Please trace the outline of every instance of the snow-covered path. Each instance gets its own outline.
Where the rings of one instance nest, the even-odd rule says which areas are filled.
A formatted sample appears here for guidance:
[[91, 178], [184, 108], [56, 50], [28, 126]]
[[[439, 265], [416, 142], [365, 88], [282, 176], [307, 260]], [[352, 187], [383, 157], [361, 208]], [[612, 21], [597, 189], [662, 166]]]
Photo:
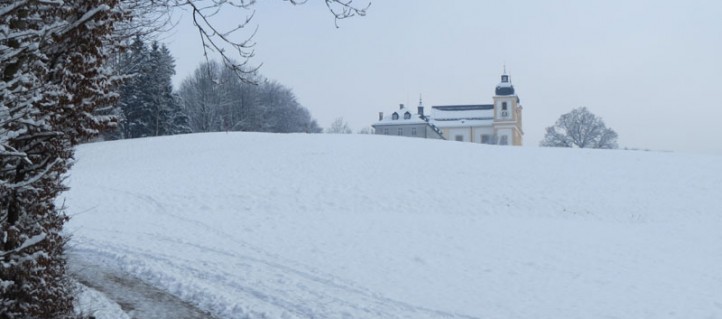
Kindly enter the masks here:
[[[91, 276], [87, 281], [105, 276], [108, 281], [95, 288], [103, 292], [112, 291], [108, 295], [123, 306], [126, 299], [155, 301], [151, 295], [158, 293], [157, 288], [150, 288], [146, 291], [133, 291], [140, 286], [151, 287], [147, 284], [131, 279], [133, 287], [127, 289], [122, 285], [114, 287], [119, 278], [127, 278], [127, 273], [121, 269], [129, 270], [149, 282], [164, 288], [184, 299], [205, 307], [210, 311], [232, 318], [256, 317], [291, 318], [473, 318], [413, 305], [386, 298], [379, 294], [316, 269], [309, 268], [288, 260], [282, 262], [277, 258], [254, 247], [251, 254], [239, 254], [235, 250], [222, 247], [249, 247], [248, 243], [240, 242], [220, 232], [215, 232], [214, 239], [204, 238], [201, 243], [224, 243], [221, 247], [153, 235], [164, 247], [165, 253], [110, 242], [94, 243], [75, 241], [81, 248], [72, 249], [75, 256], [72, 261], [85, 273]], [[205, 230], [209, 228], [199, 222], [191, 222], [192, 227]], [[140, 302], [142, 307], [152, 312], [153, 304], [144, 305]], [[182, 228], [183, 220], [176, 220], [175, 225]], [[86, 272], [90, 269], [99, 269], [98, 273]], [[159, 269], [165, 274], [158, 277]], [[263, 313], [256, 309], [267, 309]], [[165, 312], [162, 307], [158, 313]], [[90, 264], [86, 260], [94, 260]]]
[[149, 318], [160, 319], [214, 319], [211, 315], [200, 310], [191, 304], [180, 299], [162, 290], [152, 286], [99, 260], [89, 259], [84, 255], [75, 253], [71, 250], [68, 256], [68, 263], [70, 275], [84, 285], [104, 294], [108, 298], [119, 305], [124, 312], [132, 319], [145, 319]]
[[65, 197], [72, 219], [66, 230], [73, 236], [72, 251], [86, 259], [105, 263], [221, 318], [722, 318], [722, 213], [722, 159], [716, 156], [645, 152], [515, 148], [378, 136], [289, 135], [241, 133], [219, 133], [132, 140], [82, 145], [77, 152], [78, 161], [68, 180], [71, 189]]

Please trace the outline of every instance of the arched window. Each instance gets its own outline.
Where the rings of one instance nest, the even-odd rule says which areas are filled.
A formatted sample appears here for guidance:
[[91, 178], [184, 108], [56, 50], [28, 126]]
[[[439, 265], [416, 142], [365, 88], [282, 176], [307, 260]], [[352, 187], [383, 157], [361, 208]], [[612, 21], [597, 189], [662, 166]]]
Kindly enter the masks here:
[[507, 110], [507, 102], [502, 102], [502, 110], [505, 111]]
[[394, 112], [392, 115], [392, 120], [398, 120], [399, 116], [398, 113]]
[[404, 115], [404, 119], [409, 119], [411, 118], [411, 114], [408, 112], [407, 111]]

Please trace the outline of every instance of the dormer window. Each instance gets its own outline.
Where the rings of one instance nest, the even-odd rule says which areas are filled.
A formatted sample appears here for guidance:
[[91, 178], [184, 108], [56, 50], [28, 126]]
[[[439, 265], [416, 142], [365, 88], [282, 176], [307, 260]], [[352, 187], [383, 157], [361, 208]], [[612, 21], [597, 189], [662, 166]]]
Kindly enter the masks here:
[[392, 115], [392, 120], [398, 120], [399, 118], [399, 117], [398, 113], [394, 112]]
[[404, 119], [411, 119], [411, 114], [408, 112], [407, 111], [404, 115]]

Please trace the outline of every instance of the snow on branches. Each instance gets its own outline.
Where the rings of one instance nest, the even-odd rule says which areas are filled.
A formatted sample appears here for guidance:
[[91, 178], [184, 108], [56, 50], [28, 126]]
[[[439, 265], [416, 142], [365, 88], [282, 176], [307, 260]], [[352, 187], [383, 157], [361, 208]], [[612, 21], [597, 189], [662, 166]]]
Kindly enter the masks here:
[[62, 254], [65, 241], [60, 232], [67, 217], [54, 202], [58, 194], [64, 190], [63, 177], [72, 164], [73, 146], [93, 136], [107, 124], [107, 119], [93, 115], [96, 108], [114, 103], [117, 80], [105, 66], [109, 51], [114, 49], [112, 36], [115, 22], [126, 19], [127, 14], [118, 8], [118, 0], [16, 1], [0, 0], [0, 129], [0, 298], [0, 318], [54, 318], [67, 316], [72, 306], [70, 293], [65, 282], [65, 261]]

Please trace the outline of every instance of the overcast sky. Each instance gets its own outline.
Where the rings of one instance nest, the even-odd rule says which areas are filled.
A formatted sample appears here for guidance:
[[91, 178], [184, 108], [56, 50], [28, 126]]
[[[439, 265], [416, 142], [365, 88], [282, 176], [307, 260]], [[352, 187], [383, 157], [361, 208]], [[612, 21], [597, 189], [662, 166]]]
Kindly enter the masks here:
[[[391, 112], [401, 103], [416, 105], [422, 93], [425, 106], [452, 104], [490, 104], [505, 63], [524, 109], [524, 145], [536, 148], [544, 134], [544, 128], [553, 124], [560, 115], [582, 105], [603, 118], [607, 125], [618, 132], [620, 147], [722, 154], [722, 1], [643, 1], [629, 0], [585, 1], [375, 0], [366, 16], [340, 21], [338, 30], [321, 0], [311, 0], [304, 6], [294, 6], [279, 0], [262, 0], [256, 5], [253, 27], [258, 26], [256, 52], [252, 64], [263, 64], [260, 73], [293, 89], [299, 100], [325, 128], [337, 117], [343, 117], [356, 131], [375, 122], [380, 111]], [[178, 26], [162, 40], [168, 45], [177, 62], [175, 84], [190, 75], [203, 59], [200, 41], [187, 13], [183, 13]], [[228, 8], [216, 18], [229, 26], [240, 22], [248, 12]], [[240, 38], [251, 34], [242, 32], [235, 35]]]

